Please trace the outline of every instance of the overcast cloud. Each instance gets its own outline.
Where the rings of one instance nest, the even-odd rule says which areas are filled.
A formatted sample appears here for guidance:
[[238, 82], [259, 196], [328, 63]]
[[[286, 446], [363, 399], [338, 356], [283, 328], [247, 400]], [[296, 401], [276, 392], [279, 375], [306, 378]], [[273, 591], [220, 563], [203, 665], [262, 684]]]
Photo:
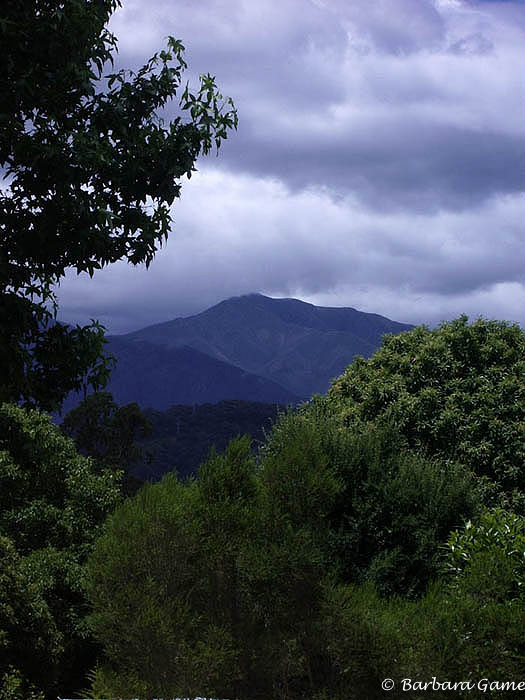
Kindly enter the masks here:
[[59, 288], [63, 319], [80, 323], [98, 317], [113, 332], [124, 332], [158, 321], [197, 312], [229, 296], [258, 291], [273, 296], [294, 296], [322, 305], [351, 306], [402, 321], [433, 323], [465, 314], [518, 321], [525, 326], [525, 71], [525, 3], [516, 1], [417, 0], [198, 0], [125, 0], [110, 25], [119, 39], [119, 66], [138, 67], [173, 34], [186, 45], [190, 81], [200, 72], [213, 72], [223, 92], [233, 97], [239, 112], [239, 130], [228, 139], [219, 156], [199, 160], [199, 173], [183, 185], [182, 199], [173, 206], [174, 231], [148, 271], [117, 263], [90, 278], [69, 276]]

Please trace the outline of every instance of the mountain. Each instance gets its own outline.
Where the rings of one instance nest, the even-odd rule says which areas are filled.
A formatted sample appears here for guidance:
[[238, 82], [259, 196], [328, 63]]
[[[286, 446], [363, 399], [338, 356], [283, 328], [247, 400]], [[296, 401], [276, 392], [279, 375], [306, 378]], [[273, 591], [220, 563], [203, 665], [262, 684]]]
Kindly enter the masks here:
[[299, 397], [273, 381], [246, 371], [190, 347], [167, 347], [140, 340], [132, 342], [113, 336], [107, 344], [107, 350], [117, 358], [117, 364], [107, 388], [119, 405], [136, 401], [140, 406], [163, 410], [175, 404], [190, 404], [215, 403], [224, 399], [231, 399], [283, 404], [298, 403]]
[[[305, 398], [328, 389], [332, 379], [340, 374], [356, 355], [370, 356], [379, 346], [383, 334], [410, 330], [412, 326], [390, 320], [380, 315], [361, 312], [351, 308], [331, 308], [319, 307], [294, 299], [273, 299], [257, 293], [228, 299], [199, 314], [150, 326], [132, 333], [110, 338], [110, 349], [127, 368], [120, 371], [129, 383], [140, 382], [141, 403], [145, 400], [150, 389], [148, 380], [138, 377], [145, 370], [133, 368], [133, 347], [136, 351], [136, 360], [149, 356], [156, 376], [163, 376], [175, 390], [180, 377], [186, 381], [185, 371], [180, 372], [176, 379], [170, 379], [170, 372], [176, 369], [176, 361], [171, 362], [169, 353], [184, 349], [196, 351], [200, 363], [205, 364], [203, 357], [222, 363], [222, 376], [226, 376], [225, 363], [246, 374], [242, 391], [255, 384], [260, 396], [271, 389], [266, 385], [258, 385], [252, 374], [271, 382], [274, 392], [277, 384], [293, 396]], [[202, 400], [209, 401], [230, 398], [242, 398], [255, 401], [279, 402], [277, 398], [258, 398], [254, 395], [230, 395], [223, 382], [212, 388], [217, 399], [207, 398]], [[172, 403], [199, 403], [202, 392], [198, 383], [194, 389], [189, 387], [182, 392], [186, 398], [173, 398]], [[159, 387], [168, 402], [168, 388]], [[188, 354], [186, 366], [190, 372], [191, 360]], [[153, 360], [154, 352], [158, 352], [157, 361]], [[199, 370], [194, 374], [198, 380]]]

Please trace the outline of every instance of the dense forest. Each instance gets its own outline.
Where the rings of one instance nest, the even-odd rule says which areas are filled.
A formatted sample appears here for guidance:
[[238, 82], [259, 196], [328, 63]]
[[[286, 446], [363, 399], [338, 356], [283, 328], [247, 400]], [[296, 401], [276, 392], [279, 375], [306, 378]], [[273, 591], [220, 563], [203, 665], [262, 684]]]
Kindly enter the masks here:
[[125, 479], [137, 484], [159, 480], [164, 474], [175, 471], [181, 480], [196, 475], [200, 464], [204, 461], [212, 448], [223, 451], [232, 438], [249, 435], [253, 442], [254, 447], [261, 444], [278, 415], [286, 410], [286, 406], [235, 400], [221, 401], [216, 404], [192, 405], [174, 405], [168, 411], [141, 410], [136, 403], [119, 406], [108, 392], [98, 392], [88, 396], [80, 405], [68, 412], [61, 422], [60, 429], [67, 436], [73, 438], [79, 452], [101, 463], [110, 464], [115, 468], [125, 470]]
[[[138, 698], [214, 697], [241, 700], [333, 700], [428, 697], [511, 698], [524, 689], [525, 649], [525, 332], [503, 321], [457, 319], [434, 330], [423, 327], [384, 337], [382, 347], [368, 359], [357, 357], [324, 395], [275, 416], [255, 441], [243, 434], [222, 445], [222, 427], [211, 450], [195, 432], [195, 459], [205, 453], [195, 476], [181, 479], [176, 467], [156, 483], [139, 484], [132, 471], [158, 422], [160, 444], [175, 432], [187, 460], [183, 420], [199, 431], [212, 409], [173, 409], [172, 414], [144, 416], [136, 404], [118, 406], [103, 388], [113, 364], [104, 354], [104, 332], [99, 324], [74, 328], [56, 322], [53, 288], [69, 268], [91, 272], [118, 259], [149, 263], [171, 226], [169, 208], [199, 154], [218, 146], [238, 121], [233, 104], [218, 93], [213, 77], [204, 76], [197, 92], [183, 91], [181, 108], [189, 116], [166, 125], [156, 115], [179, 88], [185, 64], [182, 44], [174, 39], [140, 71], [111, 73], [102, 86], [102, 69], [110, 63], [116, 40], [105, 28], [117, 0], [69, 0], [56, 4], [8, 0], [0, 21], [1, 47], [8, 69], [0, 74], [0, 162], [11, 178], [1, 195], [0, 288], [0, 700], [50, 700], [57, 697]], [[51, 418], [70, 390], [99, 389], [58, 427]], [[249, 431], [268, 409], [253, 407], [251, 418], [237, 432]]]
[[[420, 688], [382, 691], [382, 679], [519, 679], [524, 667], [525, 505], [523, 484], [525, 393], [525, 333], [516, 325], [463, 318], [432, 331], [422, 327], [395, 337], [386, 336], [382, 347], [368, 360], [357, 358], [326, 395], [279, 415], [258, 445], [247, 436], [232, 439], [222, 454], [213, 449], [199, 467], [197, 478], [181, 479], [174, 470], [156, 484], [134, 485], [134, 497], [123, 498], [123, 469], [136, 458], [137, 438], [152, 427], [136, 407], [117, 407], [107, 394], [98, 395], [111, 439], [86, 442], [88, 423], [65, 419], [78, 447], [42, 413], [6, 404], [0, 413], [2, 428], [0, 525], [4, 574], [1, 583], [4, 698], [53, 696], [58, 690], [98, 697], [211, 697], [263, 699], [421, 697]], [[492, 690], [455, 689], [455, 697], [514, 697], [514, 690]], [[168, 430], [184, 412], [177, 406], [164, 428]], [[227, 401], [220, 412], [236, 407]]]
[[140, 440], [141, 455], [138, 463], [133, 465], [133, 475], [145, 481], [155, 481], [168, 472], [175, 470], [180, 478], [196, 475], [200, 464], [204, 461], [212, 448], [223, 452], [231, 438], [249, 434], [255, 447], [259, 445], [269, 431], [279, 412], [284, 411], [286, 407], [275, 404], [270, 404], [242, 401], [222, 401], [216, 404], [207, 404], [191, 406], [174, 406], [167, 411], [144, 411], [144, 415], [151, 423], [151, 435]]

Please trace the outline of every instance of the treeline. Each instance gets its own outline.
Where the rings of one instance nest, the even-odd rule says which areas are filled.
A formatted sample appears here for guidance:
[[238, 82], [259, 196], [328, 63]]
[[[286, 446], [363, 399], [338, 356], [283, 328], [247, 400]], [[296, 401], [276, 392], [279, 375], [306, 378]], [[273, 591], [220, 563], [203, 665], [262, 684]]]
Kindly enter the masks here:
[[[199, 468], [198, 478], [182, 480], [174, 472], [117, 504], [119, 471], [101, 451], [97, 458], [80, 456], [45, 416], [15, 407], [2, 408], [0, 476], [2, 556], [8, 574], [0, 579], [1, 698], [36, 697], [83, 690], [93, 697], [173, 698], [202, 696], [245, 700], [331, 700], [427, 697], [420, 684], [434, 680], [433, 697], [446, 696], [455, 681], [454, 697], [516, 697], [517, 686], [475, 686], [479, 680], [519, 682], [525, 665], [525, 517], [524, 510], [525, 334], [515, 325], [462, 318], [433, 331], [422, 328], [386, 340], [370, 360], [357, 359], [324, 397], [281, 415], [257, 451], [246, 436], [231, 441], [223, 454], [213, 451]], [[382, 689], [383, 679], [393, 679], [394, 689]]]
[[284, 411], [285, 407], [273, 404], [235, 400], [229, 400], [211, 404], [203, 404], [191, 406], [176, 405], [165, 411], [144, 410], [144, 414], [151, 424], [150, 436], [140, 439], [141, 456], [132, 468], [132, 474], [144, 481], [156, 481], [165, 474], [175, 469], [180, 478], [196, 475], [199, 466], [206, 458], [211, 448], [215, 447], [218, 451], [223, 451], [232, 437], [243, 435], [250, 435], [256, 447], [263, 441], [280, 411]]
[[250, 435], [255, 449], [263, 442], [278, 414], [285, 410], [286, 406], [236, 400], [222, 401], [216, 404], [186, 405], [175, 405], [166, 411], [147, 410], [141, 411], [136, 402], [119, 407], [109, 392], [98, 392], [89, 395], [76, 407], [67, 413], [60, 424], [61, 432], [74, 440], [77, 448], [83, 455], [93, 457], [96, 461], [125, 471], [124, 480], [128, 487], [127, 494], [132, 493], [144, 482], [157, 481], [166, 473], [176, 471], [181, 479], [196, 475], [200, 464], [205, 460], [212, 447], [222, 452], [232, 438], [243, 435]]

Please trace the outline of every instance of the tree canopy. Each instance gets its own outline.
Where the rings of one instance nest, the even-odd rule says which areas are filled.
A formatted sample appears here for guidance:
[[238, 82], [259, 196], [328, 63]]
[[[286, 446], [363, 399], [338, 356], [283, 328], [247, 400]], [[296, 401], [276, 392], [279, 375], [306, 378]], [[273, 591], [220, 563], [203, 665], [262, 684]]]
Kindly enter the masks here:
[[[106, 649], [92, 689], [101, 695], [122, 692], [144, 696], [199, 693], [222, 697], [296, 700], [307, 697], [315, 700], [382, 697], [381, 680], [395, 678], [397, 698], [401, 678], [516, 678], [525, 661], [523, 595], [522, 436], [525, 407], [523, 400], [524, 333], [516, 326], [482, 320], [469, 325], [465, 317], [433, 331], [421, 328], [387, 340], [370, 360], [357, 359], [333, 385], [330, 393], [279, 417], [253, 461], [245, 442], [231, 443], [224, 456], [212, 454], [195, 481], [180, 483], [174, 474], [125, 503], [109, 518], [88, 562], [93, 631]], [[408, 698], [421, 698], [420, 687], [400, 691]]]
[[423, 326], [396, 336], [386, 336], [382, 346], [370, 359], [356, 358], [341, 377], [335, 380], [325, 400], [326, 409], [337, 415], [339, 422], [348, 427], [374, 422], [395, 424], [403, 434], [411, 447], [458, 461], [479, 476], [486, 477], [512, 500], [521, 500], [525, 484], [525, 334], [519, 326], [497, 321], [478, 320], [470, 324], [464, 316], [432, 330]]
[[57, 3], [40, 0], [5, 0], [0, 17], [0, 57], [4, 68], [0, 76], [0, 166], [6, 175], [0, 194], [0, 319], [3, 331], [0, 341], [0, 400], [20, 401], [54, 410], [69, 391], [90, 385], [96, 388], [104, 385], [111, 364], [103, 355], [103, 329], [94, 321], [91, 326], [72, 328], [56, 322], [56, 300], [54, 289], [69, 269], [90, 274], [119, 259], [148, 265], [171, 229], [170, 207], [181, 191], [180, 177], [192, 175], [198, 155], [220, 147], [229, 130], [237, 126], [237, 115], [231, 100], [218, 92], [213, 75], [203, 75], [195, 93], [187, 87], [180, 97], [178, 115], [167, 124], [160, 115], [180, 90], [185, 65], [183, 44], [170, 36], [166, 49], [157, 53], [138, 71], [109, 72], [118, 43], [106, 25], [119, 0], [63, 0]]
[[118, 470], [127, 469], [140, 455], [140, 451], [135, 442], [136, 437], [145, 437], [151, 433], [151, 423], [142, 413], [136, 402], [119, 407], [109, 392], [98, 392], [88, 396], [77, 406], [67, 413], [60, 427], [63, 434], [73, 439], [79, 452], [91, 457], [99, 464]]
[[[341, 659], [331, 630], [330, 620], [339, 615], [338, 603], [330, 603], [332, 583], [353, 584], [374, 583], [383, 594], [421, 595], [441, 567], [440, 552], [452, 528], [460, 526], [480, 505], [469, 473], [457, 466], [411, 454], [395, 430], [370, 430], [363, 436], [340, 430], [335, 421], [307, 408], [280, 418], [255, 462], [246, 439], [232, 441], [223, 456], [214, 453], [201, 465], [198, 478], [182, 483], [171, 473], [155, 486], [147, 486], [109, 517], [88, 561], [89, 596], [93, 605], [91, 624], [106, 653], [95, 677], [94, 691], [102, 696], [121, 694], [137, 697], [170, 696], [252, 697], [257, 698], [352, 697], [347, 687], [338, 695], [321, 694], [333, 682], [340, 683], [345, 674], [332, 669], [334, 658]], [[379, 670], [363, 682], [378, 689]], [[354, 652], [346, 658], [346, 665], [360, 663]], [[366, 597], [358, 614], [366, 617]], [[370, 665], [358, 670], [361, 680]]]
[[[12, 588], [8, 603], [24, 625], [22, 615], [33, 615], [30, 630], [35, 628], [35, 652], [29, 653], [23, 630], [16, 631], [16, 624], [8, 622], [12, 615], [0, 619], [0, 641], [5, 639], [6, 646], [5, 665], [0, 664], [0, 675], [12, 665], [41, 690], [77, 690], [83, 675], [93, 662], [93, 647], [85, 626], [86, 603], [82, 587], [83, 575], [82, 566], [104, 518], [120, 501], [118, 474], [109, 470], [96, 470], [93, 461], [78, 454], [72, 441], [63, 436], [48, 416], [16, 406], [6, 404], [0, 407], [0, 540], [8, 575], [24, 582], [22, 599], [16, 586]], [[7, 609], [0, 599], [0, 608]]]

